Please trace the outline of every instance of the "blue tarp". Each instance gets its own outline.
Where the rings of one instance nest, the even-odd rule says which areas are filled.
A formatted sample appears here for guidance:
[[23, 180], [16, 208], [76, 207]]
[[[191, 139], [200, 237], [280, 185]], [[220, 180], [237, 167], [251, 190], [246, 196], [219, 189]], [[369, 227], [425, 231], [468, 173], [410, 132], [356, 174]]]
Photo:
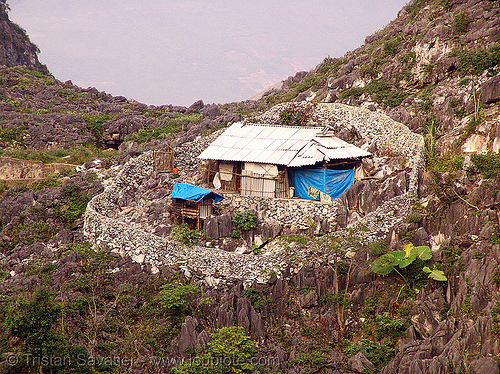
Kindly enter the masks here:
[[354, 177], [354, 169], [341, 170], [319, 169], [299, 169], [294, 171], [294, 178], [295, 196], [305, 199], [315, 200], [319, 200], [319, 196], [315, 199], [309, 195], [309, 187], [312, 187], [328, 195], [333, 198], [338, 198], [344, 191], [352, 186]]
[[189, 200], [199, 202], [205, 197], [213, 198], [215, 202], [221, 201], [224, 197], [220, 195], [209, 190], [185, 183], [177, 183], [173, 185], [173, 190], [171, 195], [171, 199], [177, 198], [185, 200]]

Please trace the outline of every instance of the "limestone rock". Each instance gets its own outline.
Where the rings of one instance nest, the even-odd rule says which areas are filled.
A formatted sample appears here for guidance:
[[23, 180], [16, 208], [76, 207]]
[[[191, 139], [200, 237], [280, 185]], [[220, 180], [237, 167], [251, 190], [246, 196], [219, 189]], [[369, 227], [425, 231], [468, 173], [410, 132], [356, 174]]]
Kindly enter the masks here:
[[485, 82], [481, 85], [481, 100], [486, 103], [494, 103], [500, 100], [500, 75], [496, 75]]
[[355, 355], [349, 358], [348, 362], [351, 369], [352, 370], [357, 373], [375, 372], [376, 368], [374, 364], [367, 359], [364, 353], [360, 351]]
[[474, 361], [470, 364], [469, 371], [472, 374], [499, 374], [499, 365], [497, 361], [492, 358], [488, 357], [484, 357]]

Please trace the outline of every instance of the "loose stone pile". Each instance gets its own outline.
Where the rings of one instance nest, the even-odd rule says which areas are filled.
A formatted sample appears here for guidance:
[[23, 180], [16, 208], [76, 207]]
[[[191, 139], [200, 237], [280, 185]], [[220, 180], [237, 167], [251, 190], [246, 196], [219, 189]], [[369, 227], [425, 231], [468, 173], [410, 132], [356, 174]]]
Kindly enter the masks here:
[[[223, 282], [243, 280], [248, 284], [266, 281], [273, 273], [279, 275], [287, 268], [294, 272], [305, 264], [314, 261], [313, 252], [276, 242], [267, 245], [263, 254], [259, 255], [228, 252], [212, 248], [198, 247], [188, 248], [172, 239], [166, 240], [143, 229], [138, 225], [122, 222], [117, 219], [120, 198], [136, 189], [154, 173], [152, 154], [149, 152], [131, 160], [125, 165], [112, 184], [101, 194], [95, 197], [89, 202], [85, 216], [84, 233], [97, 246], [108, 246], [123, 255], [129, 255], [133, 260], [151, 267], [152, 272], [157, 272], [160, 267], [178, 265], [186, 274], [213, 286]], [[406, 216], [417, 193], [419, 171], [423, 166], [423, 138], [411, 132], [404, 126], [379, 113], [340, 104], [319, 104], [314, 117], [320, 123], [332, 126], [350, 126], [363, 136], [368, 146], [374, 145], [379, 149], [385, 148], [397, 154], [406, 156], [411, 166], [409, 185], [406, 193], [386, 201], [373, 212], [368, 214], [347, 228], [358, 229], [357, 234], [367, 242], [378, 240]], [[233, 196], [223, 202], [229, 209], [238, 210], [253, 209], [260, 212], [260, 219], [278, 222], [282, 225], [300, 230], [310, 228], [312, 224], [327, 225], [333, 231], [343, 226], [347, 220], [347, 211], [340, 201], [336, 201], [331, 205], [323, 205], [313, 201], [268, 199]], [[186, 171], [199, 169], [201, 165], [195, 157], [199, 150], [190, 143], [180, 146], [176, 151], [176, 161], [181, 160]], [[215, 133], [208, 139], [201, 139], [199, 148], [209, 143], [219, 135]], [[265, 114], [270, 122], [277, 117], [271, 113]], [[335, 233], [341, 237], [347, 232], [341, 230]]]
[[186, 142], [176, 147], [174, 151], [175, 165], [181, 172], [183, 174], [192, 172], [197, 170], [201, 166], [203, 165], [203, 160], [197, 158], [208, 145], [214, 141], [225, 129], [221, 129], [208, 135], [204, 137], [200, 137], [194, 141], [190, 142]]

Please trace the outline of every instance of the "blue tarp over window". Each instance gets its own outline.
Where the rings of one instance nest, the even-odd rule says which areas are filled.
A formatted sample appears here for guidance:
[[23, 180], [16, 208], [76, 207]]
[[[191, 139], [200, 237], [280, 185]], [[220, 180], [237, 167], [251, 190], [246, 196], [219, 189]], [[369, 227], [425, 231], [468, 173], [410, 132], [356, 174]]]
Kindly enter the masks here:
[[309, 187], [312, 187], [328, 195], [333, 198], [337, 198], [341, 196], [344, 191], [352, 186], [354, 177], [354, 169], [341, 170], [319, 169], [300, 169], [298, 170], [294, 170], [294, 177], [295, 196], [305, 199], [315, 200], [319, 200], [319, 197], [315, 199], [308, 194]]
[[219, 202], [224, 198], [223, 196], [206, 189], [184, 183], [177, 183], [173, 185], [173, 190], [171, 195], [171, 199], [177, 198], [185, 200], [189, 200], [199, 202], [205, 197], [213, 198], [215, 202]]

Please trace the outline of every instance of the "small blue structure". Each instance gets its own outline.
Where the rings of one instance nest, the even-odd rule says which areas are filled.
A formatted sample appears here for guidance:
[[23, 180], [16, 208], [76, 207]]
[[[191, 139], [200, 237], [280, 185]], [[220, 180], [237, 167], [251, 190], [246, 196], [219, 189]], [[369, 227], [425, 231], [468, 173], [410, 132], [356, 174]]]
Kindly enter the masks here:
[[196, 186], [185, 183], [177, 183], [173, 185], [173, 190], [171, 195], [171, 199], [177, 199], [188, 200], [198, 202], [202, 201], [205, 198], [212, 198], [215, 202], [219, 202], [224, 198], [222, 195], [218, 194], [206, 189]]
[[176, 183], [173, 187], [171, 198], [173, 201], [172, 208], [172, 212], [181, 218], [181, 222], [185, 224], [187, 220], [196, 220], [196, 229], [200, 229], [200, 220], [208, 218], [213, 214], [213, 202], [219, 202], [224, 198], [223, 196], [207, 189], [185, 183]]

